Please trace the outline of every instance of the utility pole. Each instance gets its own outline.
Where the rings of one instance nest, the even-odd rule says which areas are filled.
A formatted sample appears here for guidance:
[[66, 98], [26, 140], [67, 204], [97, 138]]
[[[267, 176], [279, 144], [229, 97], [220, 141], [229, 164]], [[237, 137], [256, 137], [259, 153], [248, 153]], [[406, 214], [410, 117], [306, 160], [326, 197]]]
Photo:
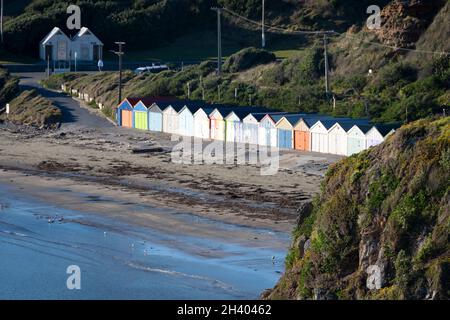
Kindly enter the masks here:
[[189, 100], [190, 98], [190, 92], [191, 94], [190, 86], [190, 82], [188, 82], [187, 85], [187, 94]]
[[262, 0], [262, 48], [265, 48], [266, 44], [265, 33], [265, 0]]
[[221, 20], [222, 8], [213, 7], [212, 10], [216, 11], [217, 13], [217, 25], [218, 31], [217, 29], [218, 43], [218, 66], [217, 70], [219, 78], [221, 76], [222, 66], [222, 47], [221, 24]]
[[3, 4], [4, 4], [3, 0], [1, 0], [0, 17], [0, 25], [1, 41], [2, 46], [4, 42], [3, 33], [3, 14], [4, 16], [3, 8], [4, 8]]
[[325, 69], [325, 85], [327, 98], [330, 90], [329, 83], [329, 65], [328, 60], [327, 41], [327, 35], [325, 32], [324, 37], [324, 51]]
[[119, 57], [119, 103], [123, 102], [122, 101], [122, 59], [124, 55], [123, 48], [123, 46], [127, 43], [123, 42], [115, 42], [115, 44], [119, 46], [119, 50], [117, 51], [111, 51]]

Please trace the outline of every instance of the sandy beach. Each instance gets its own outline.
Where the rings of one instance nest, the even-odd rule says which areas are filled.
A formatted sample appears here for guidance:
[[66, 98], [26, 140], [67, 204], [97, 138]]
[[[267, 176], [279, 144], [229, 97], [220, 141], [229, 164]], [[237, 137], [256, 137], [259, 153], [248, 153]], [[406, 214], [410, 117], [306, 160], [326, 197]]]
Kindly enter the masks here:
[[[123, 198], [134, 203], [150, 204], [156, 207], [172, 208], [183, 211], [187, 209], [194, 214], [220, 220], [249, 226], [268, 227], [278, 231], [290, 232], [296, 217], [296, 210], [302, 202], [309, 201], [318, 192], [322, 178], [329, 164], [338, 160], [338, 157], [292, 151], [280, 152], [280, 169], [276, 175], [263, 176], [258, 165], [230, 165], [176, 164], [171, 161], [171, 151], [175, 144], [168, 135], [143, 132], [114, 127], [106, 129], [87, 129], [83, 128], [62, 130], [54, 132], [28, 133], [0, 130], [0, 168], [4, 170], [0, 175], [0, 183], [10, 183], [35, 186], [35, 192], [39, 192], [38, 186], [69, 189], [99, 196], [107, 196]], [[157, 151], [141, 154], [134, 154], [132, 150], [145, 148]], [[40, 196], [46, 197], [45, 190]]]
[[[261, 166], [253, 164], [179, 164], [172, 161], [171, 151], [177, 143], [170, 136], [115, 127], [101, 128], [88, 128], [74, 124], [55, 131], [38, 131], [6, 126], [0, 128], [0, 246], [7, 257], [0, 266], [0, 277], [4, 287], [3, 298], [94, 299], [257, 299], [265, 289], [273, 287], [284, 270], [284, 259], [291, 241], [291, 233], [297, 218], [297, 209], [302, 202], [309, 201], [318, 191], [326, 168], [339, 157], [289, 151], [280, 153], [279, 173], [269, 176], [261, 175]], [[88, 272], [88, 289], [75, 294], [60, 285], [66, 280], [64, 270], [68, 263], [79, 265]], [[17, 273], [18, 265], [28, 266]], [[45, 291], [30, 289], [44, 287]], [[32, 286], [25, 285], [31, 278]]]

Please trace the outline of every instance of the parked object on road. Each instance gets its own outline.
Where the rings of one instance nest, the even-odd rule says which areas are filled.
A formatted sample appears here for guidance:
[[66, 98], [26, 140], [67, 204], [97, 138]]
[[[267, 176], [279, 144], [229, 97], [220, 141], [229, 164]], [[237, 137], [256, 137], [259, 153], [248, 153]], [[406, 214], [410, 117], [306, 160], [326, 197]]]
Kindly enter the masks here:
[[159, 63], [152, 63], [152, 66], [140, 67], [136, 69], [135, 69], [134, 73], [138, 75], [138, 74], [149, 73], [158, 73], [164, 71], [169, 70], [169, 68], [167, 65], [163, 65]]

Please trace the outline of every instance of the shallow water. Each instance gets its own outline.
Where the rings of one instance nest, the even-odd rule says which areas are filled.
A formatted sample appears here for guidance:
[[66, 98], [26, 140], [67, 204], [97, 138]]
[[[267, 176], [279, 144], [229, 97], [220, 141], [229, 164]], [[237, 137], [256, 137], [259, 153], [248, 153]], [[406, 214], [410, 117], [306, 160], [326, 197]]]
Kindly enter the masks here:
[[[136, 226], [91, 212], [80, 212], [60, 208], [17, 192], [5, 185], [0, 185], [0, 299], [257, 299], [263, 290], [274, 286], [284, 268], [283, 261], [286, 251], [268, 243], [257, 248], [220, 237], [214, 238], [205, 238], [174, 232], [170, 234], [153, 229]], [[196, 228], [215, 228], [218, 233], [234, 231], [247, 233], [251, 236], [257, 236], [268, 231], [217, 222], [202, 218], [196, 218]], [[78, 265], [81, 270], [81, 290], [69, 290], [65, 284], [69, 275], [65, 271], [71, 265]], [[274, 233], [272, 237], [278, 237], [279, 242], [289, 243], [287, 235]], [[193, 216], [186, 214], [178, 217], [189, 223]], [[87, 200], [85, 195], [78, 197], [80, 201], [98, 201], [94, 198]], [[62, 221], [53, 220], [55, 216], [62, 217]], [[135, 210], [143, 209], [136, 205]]]

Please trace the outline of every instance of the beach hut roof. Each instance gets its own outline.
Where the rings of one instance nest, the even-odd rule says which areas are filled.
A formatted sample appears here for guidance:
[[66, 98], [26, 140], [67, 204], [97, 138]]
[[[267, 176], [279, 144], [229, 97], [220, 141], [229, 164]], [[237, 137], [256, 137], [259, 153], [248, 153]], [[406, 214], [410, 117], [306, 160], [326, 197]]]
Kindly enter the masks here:
[[268, 112], [270, 113], [265, 112], [261, 112], [259, 113], [251, 113], [247, 116], [253, 116], [259, 123], [265, 116], [270, 115], [278, 115], [282, 114], [285, 115], [288, 113], [286, 112]]
[[376, 124], [374, 127], [377, 129], [380, 134], [384, 137], [391, 133], [391, 132], [396, 130], [401, 126], [398, 124]]
[[242, 120], [249, 115], [255, 113], [263, 113], [267, 114], [270, 110], [266, 108], [262, 107], [234, 107], [234, 108], [230, 110], [228, 114], [226, 114], [226, 118], [227, 117], [232, 113], [234, 113], [238, 118]]
[[209, 116], [215, 109], [214, 108], [202, 107], [203, 108], [199, 108], [194, 114], [195, 115], [201, 111], [202, 111], [207, 115]]
[[172, 97], [156, 96], [158, 97], [128, 97], [127, 100], [134, 106], [141, 101], [147, 108], [151, 107], [155, 103], [159, 105], [162, 103], [167, 102], [171, 102], [176, 101], [176, 98]]
[[67, 38], [67, 40], [70, 40], [67, 36], [60, 28], [56, 27], [54, 27], [51, 32], [48, 33], [45, 38], [41, 41], [41, 45], [44, 45], [48, 43], [53, 37], [57, 35], [61, 35]]
[[269, 114], [270, 118], [275, 122], [273, 123], [278, 123], [284, 116], [283, 114]]
[[74, 36], [73, 40], [77, 40], [82, 38], [84, 36], [89, 36], [90, 34], [97, 44], [103, 45], [103, 43], [98, 38], [98, 37], [93, 34], [91, 30], [90, 30], [86, 27], [82, 27], [78, 33]]
[[134, 110], [139, 111], [147, 111], [148, 109], [146, 105], [141, 101], [138, 102], [138, 103], [134, 105]]
[[293, 126], [293, 127], [298, 124], [298, 122], [305, 118], [306, 114], [288, 114], [283, 117]]
[[362, 133], [366, 134], [374, 127], [370, 125], [360, 125], [354, 124], [356, 125], [353, 125], [351, 129], [346, 132], [348, 132], [355, 129], [359, 129]]

